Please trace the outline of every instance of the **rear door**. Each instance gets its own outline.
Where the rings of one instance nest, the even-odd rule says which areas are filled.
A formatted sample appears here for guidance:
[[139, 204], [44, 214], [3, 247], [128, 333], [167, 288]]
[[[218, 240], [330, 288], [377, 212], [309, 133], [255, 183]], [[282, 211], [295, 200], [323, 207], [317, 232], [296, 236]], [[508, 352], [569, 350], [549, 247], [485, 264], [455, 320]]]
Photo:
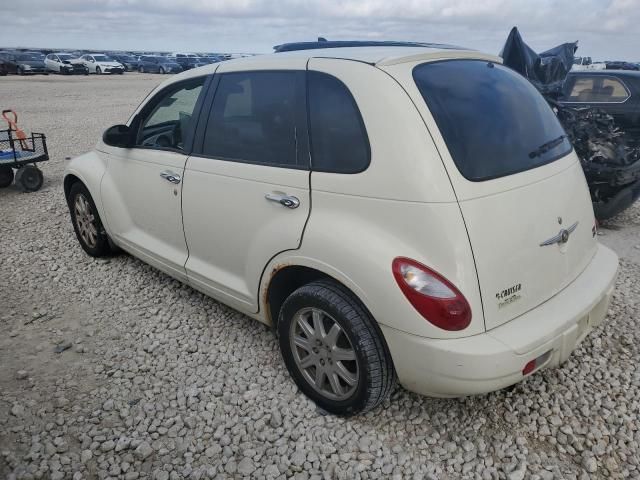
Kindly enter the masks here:
[[587, 186], [581, 167], [561, 126], [548, 104], [528, 81], [512, 70], [488, 60], [453, 59], [402, 67], [396, 68], [421, 112], [437, 145], [457, 196], [472, 247], [482, 296], [487, 330], [496, 327], [543, 303], [564, 288], [582, 272], [595, 253], [594, 218]]
[[257, 312], [259, 283], [264, 268], [271, 258], [284, 250], [297, 249], [301, 241], [305, 223], [310, 212], [309, 161], [307, 141], [304, 85], [305, 62], [301, 60], [299, 66], [284, 61], [281, 69], [266, 71], [230, 71], [226, 64], [221, 64], [216, 74], [213, 99], [206, 102], [211, 105], [208, 115], [204, 115], [196, 138], [197, 150], [186, 164], [182, 197], [184, 230], [190, 256], [185, 266], [190, 284], [240, 310]]

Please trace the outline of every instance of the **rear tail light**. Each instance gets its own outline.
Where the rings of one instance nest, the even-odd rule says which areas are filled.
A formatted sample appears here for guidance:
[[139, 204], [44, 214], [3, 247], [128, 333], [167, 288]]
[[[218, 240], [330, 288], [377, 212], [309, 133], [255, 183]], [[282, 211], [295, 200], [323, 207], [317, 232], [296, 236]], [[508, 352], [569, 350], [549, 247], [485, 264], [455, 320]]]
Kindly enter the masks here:
[[416, 261], [402, 257], [393, 259], [392, 270], [397, 283], [405, 296], [416, 310], [427, 320], [438, 327], [448, 331], [457, 331], [465, 329], [470, 323], [472, 316], [471, 309], [466, 299], [454, 285], [441, 275]]

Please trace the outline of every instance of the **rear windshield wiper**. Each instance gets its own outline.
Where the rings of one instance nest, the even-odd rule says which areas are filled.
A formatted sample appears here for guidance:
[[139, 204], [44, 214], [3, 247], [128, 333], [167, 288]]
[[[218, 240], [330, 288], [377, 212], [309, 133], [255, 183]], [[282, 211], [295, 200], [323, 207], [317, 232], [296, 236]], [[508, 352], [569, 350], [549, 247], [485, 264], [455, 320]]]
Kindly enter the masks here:
[[568, 135], [561, 135], [555, 139], [543, 144], [533, 151], [529, 153], [529, 157], [533, 159], [544, 154], [545, 153], [561, 144]]

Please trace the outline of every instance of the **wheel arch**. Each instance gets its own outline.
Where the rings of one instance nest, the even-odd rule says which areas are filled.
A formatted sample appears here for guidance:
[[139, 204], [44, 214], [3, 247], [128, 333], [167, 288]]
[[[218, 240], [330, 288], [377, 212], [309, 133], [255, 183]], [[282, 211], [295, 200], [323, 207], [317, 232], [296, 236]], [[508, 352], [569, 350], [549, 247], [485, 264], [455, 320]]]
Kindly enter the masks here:
[[85, 186], [89, 192], [95, 204], [105, 229], [110, 234], [109, 226], [107, 225], [103, 202], [100, 193], [101, 180], [106, 172], [107, 166], [104, 157], [95, 151], [91, 151], [70, 160], [65, 169], [63, 180], [63, 188], [66, 201], [73, 185], [78, 182]]
[[285, 299], [298, 288], [311, 282], [322, 279], [331, 280], [345, 289], [359, 301], [367, 311], [370, 311], [364, 300], [364, 292], [344, 274], [330, 266], [306, 257], [274, 258], [263, 272], [259, 299], [261, 312], [261, 320], [274, 328], [277, 326], [279, 311]]

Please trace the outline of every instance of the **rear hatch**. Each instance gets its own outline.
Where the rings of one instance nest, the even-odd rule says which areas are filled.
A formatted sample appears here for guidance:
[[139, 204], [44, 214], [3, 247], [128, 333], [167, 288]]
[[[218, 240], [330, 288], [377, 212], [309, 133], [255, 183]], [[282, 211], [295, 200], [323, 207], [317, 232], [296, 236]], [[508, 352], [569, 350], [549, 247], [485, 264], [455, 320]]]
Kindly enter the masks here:
[[413, 69], [413, 78], [433, 118], [425, 118], [437, 143], [454, 188], [467, 229], [476, 265], [487, 330], [497, 327], [545, 302], [569, 284], [586, 268], [596, 251], [594, 219], [588, 188], [579, 162], [557, 118], [545, 100], [529, 82], [514, 71], [490, 61], [461, 59], [420, 64]]

